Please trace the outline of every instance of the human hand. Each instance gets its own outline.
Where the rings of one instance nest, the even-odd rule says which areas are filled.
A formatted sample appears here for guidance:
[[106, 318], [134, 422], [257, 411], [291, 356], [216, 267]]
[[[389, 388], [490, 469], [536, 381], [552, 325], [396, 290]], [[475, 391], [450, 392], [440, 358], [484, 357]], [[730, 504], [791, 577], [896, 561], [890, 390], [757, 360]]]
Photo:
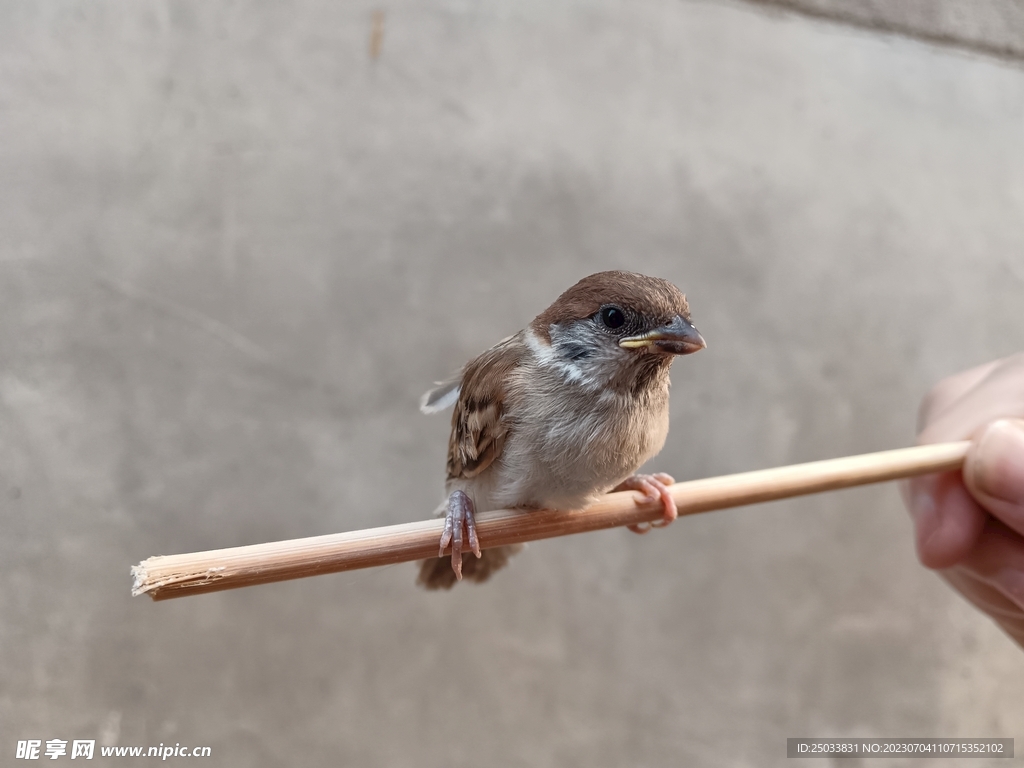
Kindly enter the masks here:
[[919, 416], [919, 444], [972, 439], [963, 470], [914, 478], [904, 485], [904, 500], [914, 520], [918, 557], [925, 566], [936, 570], [971, 603], [995, 620], [1017, 643], [1024, 647], [1024, 354], [1019, 354], [953, 375], [939, 382], [924, 399]]

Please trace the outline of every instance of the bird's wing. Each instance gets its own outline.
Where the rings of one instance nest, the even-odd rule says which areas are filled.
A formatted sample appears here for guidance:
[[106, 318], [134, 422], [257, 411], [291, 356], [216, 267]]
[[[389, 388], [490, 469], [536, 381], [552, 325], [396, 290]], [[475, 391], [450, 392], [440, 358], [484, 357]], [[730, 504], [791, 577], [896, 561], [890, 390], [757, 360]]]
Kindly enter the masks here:
[[447, 465], [448, 479], [472, 478], [486, 470], [500, 455], [510, 426], [506, 412], [508, 391], [507, 387], [510, 375], [520, 364], [526, 348], [520, 334], [505, 339], [470, 362], [464, 369], [453, 415]]

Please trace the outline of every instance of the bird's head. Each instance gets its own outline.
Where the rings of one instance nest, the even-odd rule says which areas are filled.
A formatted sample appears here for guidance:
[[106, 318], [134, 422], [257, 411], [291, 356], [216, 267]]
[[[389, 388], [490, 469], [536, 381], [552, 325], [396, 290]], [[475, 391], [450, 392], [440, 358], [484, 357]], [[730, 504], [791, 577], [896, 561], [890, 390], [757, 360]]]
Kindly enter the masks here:
[[546, 310], [533, 321], [530, 327], [540, 351], [541, 362], [560, 369], [568, 379], [596, 387], [623, 387], [631, 389], [657, 371], [667, 370], [675, 356], [693, 353], [707, 347], [704, 339], [691, 322], [687, 300], [678, 288], [666, 280], [623, 271], [607, 271], [588, 276], [567, 290]]

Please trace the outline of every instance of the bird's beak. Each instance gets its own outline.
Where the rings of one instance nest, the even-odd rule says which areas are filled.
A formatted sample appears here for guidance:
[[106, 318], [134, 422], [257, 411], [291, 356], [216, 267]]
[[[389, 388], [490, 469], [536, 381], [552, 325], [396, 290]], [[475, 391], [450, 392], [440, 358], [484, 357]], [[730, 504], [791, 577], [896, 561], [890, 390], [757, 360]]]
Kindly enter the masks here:
[[677, 316], [674, 320], [667, 324], [646, 333], [621, 339], [619, 343], [620, 347], [632, 349], [648, 347], [660, 352], [676, 355], [690, 354], [706, 348], [706, 343], [702, 336], [692, 324], [681, 316]]

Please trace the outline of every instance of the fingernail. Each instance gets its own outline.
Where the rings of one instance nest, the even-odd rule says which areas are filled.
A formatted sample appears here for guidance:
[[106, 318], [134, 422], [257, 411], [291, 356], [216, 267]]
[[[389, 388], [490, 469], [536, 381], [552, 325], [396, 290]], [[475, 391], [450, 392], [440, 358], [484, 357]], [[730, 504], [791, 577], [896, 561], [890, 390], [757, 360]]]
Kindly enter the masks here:
[[976, 454], [972, 464], [974, 485], [977, 490], [993, 498], [1016, 504], [1024, 504], [1024, 420], [1001, 420], [990, 425], [984, 432], [976, 449]]

